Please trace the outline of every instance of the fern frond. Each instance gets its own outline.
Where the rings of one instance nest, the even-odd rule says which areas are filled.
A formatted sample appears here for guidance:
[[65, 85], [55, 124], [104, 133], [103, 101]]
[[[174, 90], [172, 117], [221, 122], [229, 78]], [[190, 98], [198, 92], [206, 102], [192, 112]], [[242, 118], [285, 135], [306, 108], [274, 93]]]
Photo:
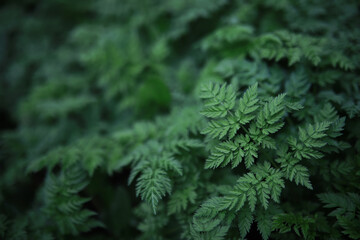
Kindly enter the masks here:
[[246, 124], [250, 122], [251, 120], [255, 118], [255, 116], [253, 113], [257, 110], [259, 106], [257, 104], [259, 100], [257, 98], [257, 89], [258, 85], [256, 84], [247, 89], [242, 98], [240, 98], [238, 107], [235, 113], [235, 115], [241, 124]]
[[299, 214], [288, 213], [284, 213], [275, 216], [273, 221], [274, 229], [278, 230], [280, 233], [284, 233], [288, 232], [292, 230], [295, 232], [298, 237], [303, 237], [301, 238], [312, 240], [310, 239], [315, 239], [316, 235], [316, 222], [314, 218], [310, 217], [305, 217]]
[[209, 122], [208, 126], [204, 129], [203, 129], [201, 133], [209, 135], [211, 138], [218, 139], [222, 139], [227, 135], [229, 135], [229, 138], [233, 138], [235, 136], [236, 132], [240, 127], [235, 118], [233, 117], [228, 117], [230, 118], [216, 120], [216, 121], [213, 120]]
[[218, 197], [214, 197], [204, 202], [201, 206], [196, 212], [193, 219], [193, 225], [194, 229], [198, 232], [207, 232], [211, 231], [215, 228], [218, 227], [225, 218], [225, 214], [220, 212], [219, 207], [220, 206], [222, 202], [222, 198]]
[[185, 188], [177, 191], [176, 191], [172, 194], [168, 203], [168, 214], [170, 215], [184, 211], [187, 207], [189, 203], [194, 204], [197, 197], [196, 188], [193, 186], [189, 186]]
[[136, 193], [138, 197], [140, 195], [142, 200], [146, 200], [152, 207], [155, 214], [156, 214], [156, 208], [160, 199], [166, 195], [166, 193], [170, 194], [172, 189], [171, 181], [164, 170], [158, 169], [154, 169], [149, 168], [144, 170], [142, 174], [138, 179], [136, 186]]
[[229, 111], [233, 109], [235, 105], [235, 101], [236, 95], [234, 90], [232, 86], [228, 86], [225, 84], [221, 85], [212, 83], [211, 82], [207, 84], [209, 85], [204, 85], [201, 91], [200, 98], [207, 99], [205, 103], [205, 108], [201, 112], [205, 117], [213, 118], [224, 117], [228, 115]]
[[239, 142], [235, 140], [234, 142], [232, 141], [228, 141], [219, 143], [212, 151], [210, 157], [206, 160], [205, 167], [206, 168], [218, 168], [219, 166], [224, 167], [231, 162], [232, 164], [232, 168], [238, 166], [241, 162], [244, 155], [244, 154], [243, 150], [239, 147]]
[[284, 102], [285, 94], [282, 94], [272, 99], [264, 105], [263, 109], [260, 111], [257, 117], [257, 121], [256, 124], [259, 129], [261, 129], [262, 133], [266, 135], [271, 134], [276, 132], [283, 127], [284, 123], [279, 121], [283, 116], [285, 112], [284, 107]]
[[257, 223], [257, 228], [259, 231], [263, 239], [265, 240], [269, 239], [271, 233], [273, 229], [273, 218], [281, 211], [274, 205], [272, 205], [266, 210], [262, 208], [257, 209], [255, 219]]
[[238, 226], [240, 234], [242, 238], [245, 238], [247, 234], [250, 230], [251, 226], [252, 225], [254, 221], [254, 217], [252, 212], [249, 207], [243, 207], [239, 212], [238, 217], [239, 221]]
[[77, 235], [82, 232], [86, 232], [95, 227], [101, 227], [104, 225], [93, 217], [97, 213], [83, 208], [84, 203], [88, 202], [91, 199], [78, 196], [79, 192], [83, 190], [88, 183], [87, 175], [82, 169], [75, 165], [70, 169], [65, 169], [59, 177], [50, 174], [47, 179], [45, 189], [45, 211], [50, 218], [54, 221], [59, 230], [63, 234], [68, 234]]

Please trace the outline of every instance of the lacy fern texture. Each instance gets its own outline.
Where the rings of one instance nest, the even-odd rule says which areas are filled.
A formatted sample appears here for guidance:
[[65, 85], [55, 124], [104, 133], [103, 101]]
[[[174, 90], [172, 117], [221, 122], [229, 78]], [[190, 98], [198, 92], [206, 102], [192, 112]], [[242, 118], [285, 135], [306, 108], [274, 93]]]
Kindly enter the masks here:
[[181, 239], [188, 240], [286, 239], [327, 240], [360, 239], [360, 3], [354, 0], [191, 0], [100, 0], [76, 1], [54, 0], [5, 0], [0, 6], [0, 109], [2, 121], [0, 125], [0, 239], [9, 240], [39, 239], [82, 240], [142, 239], [147, 240]]

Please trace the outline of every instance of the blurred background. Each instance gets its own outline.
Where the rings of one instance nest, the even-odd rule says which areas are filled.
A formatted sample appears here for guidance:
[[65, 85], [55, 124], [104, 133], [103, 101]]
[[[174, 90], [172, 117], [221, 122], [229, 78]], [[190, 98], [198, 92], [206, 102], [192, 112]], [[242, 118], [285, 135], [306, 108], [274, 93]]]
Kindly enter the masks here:
[[[59, 146], [70, 144], [89, 136], [105, 136], [120, 129], [128, 129], [134, 122], [150, 120], [190, 106], [190, 120], [198, 118], [196, 90], [202, 81], [230, 82], [240, 90], [256, 82], [261, 82], [260, 95], [272, 96], [289, 89], [289, 96], [299, 100], [306, 106], [306, 113], [300, 119], [310, 118], [314, 112], [319, 112], [318, 100], [331, 101], [350, 119], [360, 113], [360, 100], [358, 74], [360, 61], [359, 26], [358, 16], [359, 6], [358, 1], [311, 0], [112, 0], [1, 0], [0, 6], [0, 212], [10, 216], [18, 216], [35, 214], [42, 200], [39, 186], [43, 183], [46, 173], [42, 171], [29, 175], [24, 173], [29, 163]], [[122, 174], [109, 177], [104, 173], [94, 176], [87, 191], [88, 196], [96, 195], [93, 202], [85, 207], [101, 212], [101, 217], [107, 226], [106, 230], [97, 228], [82, 238], [90, 239], [134, 239], [142, 232], [151, 232], [145, 224], [141, 225], [137, 220], [149, 215], [148, 223], [152, 221], [152, 211], [138, 209], [133, 214], [130, 209], [139, 204], [140, 200], [135, 197], [135, 189], [126, 187], [130, 169], [125, 169]], [[101, 142], [92, 138], [85, 145], [89, 149]], [[274, 55], [281, 46], [285, 48], [278, 60]], [[273, 35], [266, 34], [286, 29]], [[53, 239], [41, 234], [42, 239]], [[353, 126], [359, 129], [358, 124], [354, 121]], [[173, 236], [178, 233], [164, 233]], [[293, 91], [301, 88], [305, 91]]]
[[[169, 113], [172, 106], [181, 106], [195, 101], [192, 95], [199, 70], [205, 59], [200, 53], [198, 41], [215, 29], [220, 16], [230, 9], [229, 2], [224, 0], [207, 1], [179, 0], [166, 1], [154, 0], [3, 0], [0, 4], [0, 209], [0, 213], [5, 214], [11, 220], [25, 215], [32, 216], [32, 208], [40, 224], [47, 220], [38, 218], [38, 201], [41, 191], [37, 193], [45, 178], [45, 171], [34, 174], [24, 174], [30, 162], [38, 158], [56, 147], [72, 143], [85, 136], [107, 135], [117, 129], [128, 129], [135, 121], [152, 120], [157, 116]], [[126, 190], [129, 172], [105, 180], [103, 176], [95, 178], [94, 183], [89, 189], [100, 192], [104, 215], [108, 230], [95, 229], [90, 235], [96, 238], [96, 231], [103, 237], [108, 235], [125, 239], [133, 239], [139, 232], [130, 209], [141, 201], [135, 197], [134, 189]], [[41, 238], [48, 239], [46, 234], [40, 234]], [[86, 206], [95, 210], [91, 203]]]
[[[226, 1], [205, 1], [103, 0], [84, 0], [76, 1], [54, 0], [39, 1], [31, 0], [10, 0], [1, 2], [0, 13], [0, 92], [1, 130], [18, 130], [9, 134], [14, 137], [14, 141], [20, 137], [24, 147], [17, 149], [31, 149], [31, 153], [25, 153], [35, 156], [46, 151], [56, 144], [68, 142], [87, 132], [109, 131], [109, 126], [127, 126], [135, 119], [152, 119], [155, 115], [167, 113], [171, 104], [186, 100], [186, 96], [193, 90], [197, 68], [199, 50], [194, 44], [215, 26], [217, 12], [223, 11], [227, 8]], [[205, 21], [205, 17], [213, 12], [214, 17]]]

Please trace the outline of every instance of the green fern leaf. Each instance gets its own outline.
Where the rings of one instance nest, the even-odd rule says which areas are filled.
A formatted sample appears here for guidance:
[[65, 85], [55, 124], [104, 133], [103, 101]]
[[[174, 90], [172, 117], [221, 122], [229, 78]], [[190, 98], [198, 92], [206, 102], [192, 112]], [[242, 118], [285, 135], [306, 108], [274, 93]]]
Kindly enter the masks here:
[[232, 86], [228, 86], [224, 83], [221, 87], [219, 84], [214, 84], [210, 82], [208, 85], [204, 85], [201, 89], [200, 97], [207, 100], [205, 103], [205, 109], [200, 112], [206, 117], [213, 118], [223, 117], [227, 116], [228, 112], [234, 108], [236, 95], [234, 90]]
[[233, 168], [239, 165], [239, 164], [242, 160], [244, 153], [237, 142], [236, 140], [235, 142], [229, 141], [225, 141], [227, 142], [222, 142], [217, 145], [211, 153], [210, 157], [206, 160], [205, 168], [217, 168], [220, 166], [225, 167], [228, 163], [232, 162], [232, 166]]
[[155, 214], [156, 214], [156, 208], [160, 199], [166, 195], [166, 193], [170, 194], [172, 189], [171, 185], [171, 181], [164, 170], [159, 169], [155, 169], [147, 168], [142, 174], [139, 178], [136, 187], [136, 193], [138, 197], [140, 195], [142, 200], [146, 200], [152, 207]]
[[259, 100], [257, 98], [257, 90], [258, 84], [255, 84], [247, 89], [243, 96], [239, 101], [239, 104], [237, 109], [235, 113], [235, 115], [239, 121], [243, 125], [248, 123], [253, 119], [255, 118], [254, 112], [258, 109], [259, 106], [257, 104]]
[[238, 226], [240, 233], [241, 237], [244, 238], [245, 238], [247, 234], [250, 230], [252, 224], [254, 220], [254, 218], [253, 214], [249, 208], [248, 207], [244, 207], [239, 211], [238, 218], [239, 219]]

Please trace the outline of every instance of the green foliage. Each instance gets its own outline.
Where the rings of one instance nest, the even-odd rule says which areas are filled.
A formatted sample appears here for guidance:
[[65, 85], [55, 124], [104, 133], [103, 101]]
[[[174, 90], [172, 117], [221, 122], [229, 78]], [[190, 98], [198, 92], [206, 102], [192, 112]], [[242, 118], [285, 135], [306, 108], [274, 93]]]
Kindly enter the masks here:
[[97, 214], [91, 210], [83, 209], [83, 205], [91, 199], [82, 197], [77, 194], [85, 188], [88, 183], [86, 173], [76, 166], [72, 166], [72, 168], [61, 173], [57, 178], [50, 174], [45, 183], [44, 197], [45, 199], [44, 212], [55, 222], [55, 226], [61, 234], [70, 234], [77, 235], [82, 232], [88, 232], [92, 227], [103, 226], [100, 222], [91, 217]]
[[342, 193], [324, 193], [318, 195], [319, 199], [323, 203], [325, 208], [337, 208], [329, 213], [329, 216], [336, 217], [337, 221], [336, 225], [339, 225], [341, 228], [343, 233], [353, 239], [360, 238], [360, 232], [358, 227], [360, 223], [360, 218], [359, 214], [360, 208], [360, 195], [356, 193], [340, 194]]
[[360, 239], [360, 139], [360, 54], [359, 1], [265, 0], [167, 0], [112, 0], [64, 1], [4, 0], [0, 10], [0, 240], [38, 239], [42, 240], [173, 239], [221, 240], [226, 239]]
[[278, 230], [280, 233], [284, 233], [288, 232], [292, 230], [292, 228], [296, 235], [304, 239], [315, 239], [316, 221], [314, 218], [310, 217], [305, 217], [298, 214], [279, 214], [281, 215], [277, 215], [274, 219], [274, 228]]

